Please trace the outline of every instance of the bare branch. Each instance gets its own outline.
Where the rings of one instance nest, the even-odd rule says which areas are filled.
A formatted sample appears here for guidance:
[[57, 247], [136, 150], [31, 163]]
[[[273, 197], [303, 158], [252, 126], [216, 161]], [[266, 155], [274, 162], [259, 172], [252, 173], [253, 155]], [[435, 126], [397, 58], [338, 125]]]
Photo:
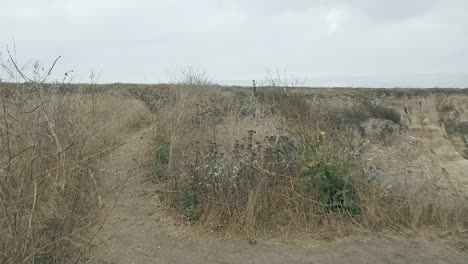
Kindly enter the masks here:
[[48, 78], [51, 74], [56, 64], [61, 57], [60, 55], [59, 57], [57, 57], [54, 61], [52, 65], [49, 69], [46, 75], [40, 83], [43, 84]]
[[16, 61], [13, 57], [10, 51], [10, 50], [7, 49], [7, 52], [9, 56], [9, 58], [16, 70], [25, 81], [28, 82], [33, 83], [34, 81], [24, 74], [20, 68], [18, 66]]
[[182, 73], [183, 77], [182, 83], [189, 86], [197, 86], [195, 87], [201, 86], [208, 85], [211, 83], [210, 82], [204, 71], [198, 71], [191, 67], [186, 67], [183, 71]]

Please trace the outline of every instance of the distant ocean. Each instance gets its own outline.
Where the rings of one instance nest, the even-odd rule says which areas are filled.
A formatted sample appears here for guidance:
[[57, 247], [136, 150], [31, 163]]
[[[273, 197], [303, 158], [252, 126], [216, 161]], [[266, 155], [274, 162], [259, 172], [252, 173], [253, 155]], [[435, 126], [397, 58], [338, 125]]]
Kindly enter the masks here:
[[[396, 88], [468, 88], [468, 73], [458, 73], [456, 74], [428, 74], [406, 75], [384, 75], [362, 76], [351, 76], [321, 77], [310, 77], [299, 79], [290, 79], [286, 81], [290, 86], [309, 87], [343, 87]], [[225, 85], [248, 86], [252, 86], [252, 80], [238, 80], [236, 81], [218, 81], [217, 83]], [[259, 86], [267, 85], [264, 79], [257, 79], [256, 81]]]

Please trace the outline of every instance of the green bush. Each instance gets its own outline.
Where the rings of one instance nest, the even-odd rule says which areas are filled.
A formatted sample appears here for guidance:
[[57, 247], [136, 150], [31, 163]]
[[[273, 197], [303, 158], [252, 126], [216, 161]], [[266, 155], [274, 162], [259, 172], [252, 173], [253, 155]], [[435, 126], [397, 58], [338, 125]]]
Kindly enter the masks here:
[[464, 121], [466, 122], [460, 122], [459, 132], [463, 134], [468, 135], [468, 122]]
[[399, 124], [401, 120], [401, 115], [396, 111], [390, 108], [384, 107], [383, 106], [371, 105], [368, 110], [374, 118], [389, 120], [395, 123], [395, 124]]
[[179, 199], [180, 206], [185, 217], [186, 217], [190, 220], [195, 220], [199, 218], [199, 203], [197, 195], [192, 189], [188, 188], [184, 188], [181, 192]]
[[449, 117], [451, 118], [446, 118], [442, 120], [447, 132], [450, 133], [455, 133], [468, 134], [468, 122], [458, 121], [457, 119], [453, 118]]
[[157, 181], [164, 177], [164, 175], [168, 167], [170, 160], [170, 142], [165, 137], [159, 136], [161, 137], [156, 137], [153, 141], [153, 145], [154, 147], [152, 155], [153, 161], [152, 167], [153, 167], [152, 171], [152, 175], [150, 175], [150, 180]]
[[345, 210], [355, 214], [360, 212], [359, 198], [357, 192], [357, 183], [352, 177], [350, 168], [351, 164], [344, 159], [340, 157], [338, 151], [330, 147], [324, 143], [325, 134], [321, 134], [316, 142], [309, 142], [310, 151], [307, 159], [305, 168], [303, 170], [303, 179], [301, 183], [301, 188], [304, 192], [315, 193], [323, 207], [327, 210]]

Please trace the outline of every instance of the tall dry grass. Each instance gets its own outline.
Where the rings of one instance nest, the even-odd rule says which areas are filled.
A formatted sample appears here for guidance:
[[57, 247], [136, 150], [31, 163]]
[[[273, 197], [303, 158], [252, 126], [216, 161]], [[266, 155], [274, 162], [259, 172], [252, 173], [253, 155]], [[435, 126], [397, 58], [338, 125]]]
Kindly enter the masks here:
[[395, 111], [373, 104], [368, 100], [355, 98], [352, 105], [341, 104], [331, 105], [329, 101], [295, 92], [284, 93], [281, 89], [260, 89], [253, 93], [248, 90], [225, 90], [203, 87], [180, 86], [171, 88], [172, 102], [157, 113], [158, 120], [150, 155], [153, 166], [152, 179], [159, 182], [162, 199], [180, 218], [207, 229], [238, 233], [249, 236], [304, 234], [332, 237], [352, 234], [357, 231], [393, 230], [398, 232], [403, 229], [420, 230], [424, 228], [462, 232], [468, 228], [468, 210], [462, 205], [463, 200], [445, 199], [443, 195], [435, 196], [422, 186], [418, 189], [404, 190], [387, 194], [385, 187], [369, 181], [361, 161], [355, 157], [353, 144], [359, 124], [371, 118], [387, 120], [399, 126], [400, 118]]
[[86, 254], [90, 245], [89, 232], [98, 222], [101, 203], [100, 172], [100, 158], [104, 156], [128, 133], [151, 121], [151, 114], [142, 102], [113, 93], [98, 93], [90, 94], [82, 91], [76, 86], [65, 83], [48, 84], [33, 81], [21, 83], [0, 83], [0, 250], [0, 263], [59, 263], [80, 261]]

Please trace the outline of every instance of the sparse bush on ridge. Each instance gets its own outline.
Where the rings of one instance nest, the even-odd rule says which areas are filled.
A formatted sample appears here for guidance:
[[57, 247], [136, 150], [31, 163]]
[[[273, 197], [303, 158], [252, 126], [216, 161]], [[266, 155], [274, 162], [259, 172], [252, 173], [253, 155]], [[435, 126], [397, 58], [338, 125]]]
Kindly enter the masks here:
[[186, 67], [182, 72], [182, 74], [183, 78], [181, 83], [189, 87], [199, 87], [206, 86], [210, 85], [210, 82], [205, 72], [197, 70], [192, 67]]
[[361, 90], [368, 92], [373, 95], [380, 96], [394, 96], [399, 98], [402, 97], [406, 97], [410, 98], [420, 96], [426, 96], [434, 94], [446, 94], [444, 95], [451, 94], [468, 94], [468, 88], [463, 89], [453, 88], [426, 88], [422, 89], [418, 88], [381, 88], [377, 89], [373, 88], [358, 88]]

